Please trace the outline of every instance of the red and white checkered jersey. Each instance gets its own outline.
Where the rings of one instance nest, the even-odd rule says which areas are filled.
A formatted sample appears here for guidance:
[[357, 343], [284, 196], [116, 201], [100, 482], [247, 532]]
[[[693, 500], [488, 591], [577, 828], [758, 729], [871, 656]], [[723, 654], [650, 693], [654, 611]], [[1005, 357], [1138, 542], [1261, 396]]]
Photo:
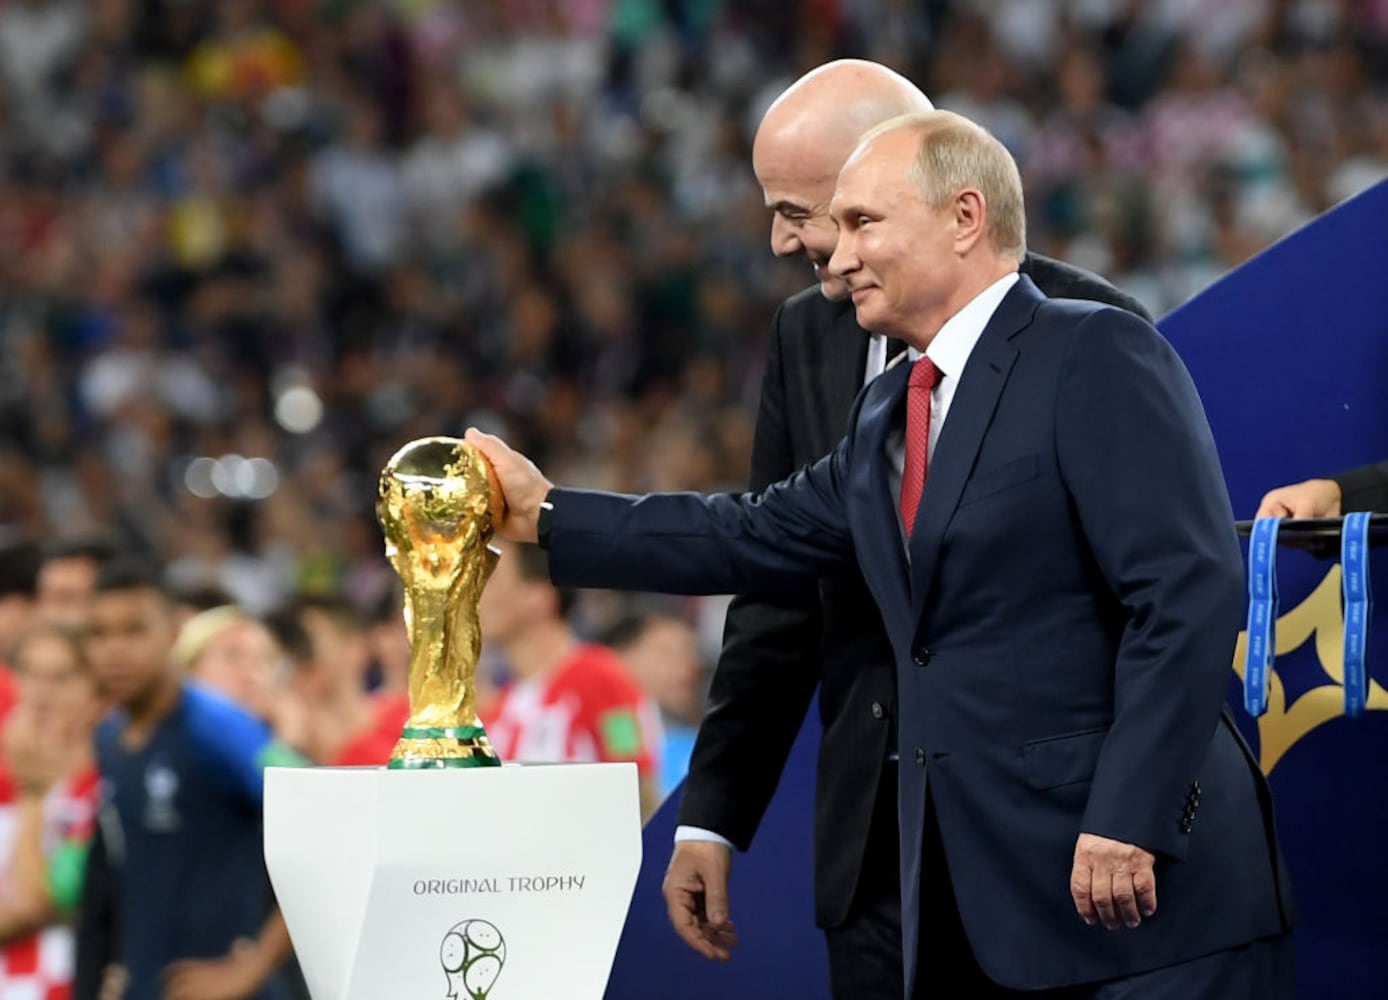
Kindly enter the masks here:
[[616, 654], [604, 646], [585, 644], [577, 646], [561, 663], [541, 677], [518, 682], [506, 688], [483, 718], [492, 745], [503, 759], [533, 762], [595, 762], [634, 761], [642, 775], [657, 775], [660, 740], [659, 714], [652, 700], [640, 688]]
[[[71, 1000], [75, 942], [71, 927], [59, 923], [39, 933], [0, 947], [0, 997], [4, 1000]], [[44, 802], [43, 842], [45, 851], [51, 854], [62, 845], [76, 841], [89, 842], [93, 831], [99, 795], [99, 776], [93, 768], [50, 791]], [[15, 798], [11, 794], [0, 805], [0, 896], [7, 892], [11, 874], [9, 869], [14, 853], [17, 818]]]

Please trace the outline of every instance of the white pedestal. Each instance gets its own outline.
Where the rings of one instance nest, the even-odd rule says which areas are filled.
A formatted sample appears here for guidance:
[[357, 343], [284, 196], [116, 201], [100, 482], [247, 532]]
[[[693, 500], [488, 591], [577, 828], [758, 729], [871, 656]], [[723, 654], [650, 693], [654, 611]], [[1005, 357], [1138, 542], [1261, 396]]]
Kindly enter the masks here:
[[268, 769], [265, 790], [265, 851], [270, 876], [313, 1000], [601, 1000], [641, 862], [641, 835], [637, 776], [634, 764], [590, 764], [393, 772], [382, 768]]

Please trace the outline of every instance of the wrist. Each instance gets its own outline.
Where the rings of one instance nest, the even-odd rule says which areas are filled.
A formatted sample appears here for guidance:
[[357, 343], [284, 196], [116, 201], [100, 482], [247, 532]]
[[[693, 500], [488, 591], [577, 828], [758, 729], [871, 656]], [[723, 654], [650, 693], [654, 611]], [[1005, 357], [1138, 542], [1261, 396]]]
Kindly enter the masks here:
[[1327, 479], [1323, 483], [1330, 516], [1340, 516], [1344, 513], [1343, 508], [1343, 493], [1340, 485], [1335, 479]]
[[234, 943], [227, 958], [241, 968], [243, 981], [248, 981], [256, 988], [273, 972], [268, 950], [261, 939], [247, 939], [243, 938]]
[[28, 799], [41, 802], [47, 795], [55, 783], [42, 777], [26, 776], [19, 774], [13, 774], [16, 789], [21, 800]]
[[552, 486], [546, 493], [537, 510], [536, 523], [537, 544], [543, 550], [548, 550], [553, 510], [553, 504], [550, 499], [553, 491]]

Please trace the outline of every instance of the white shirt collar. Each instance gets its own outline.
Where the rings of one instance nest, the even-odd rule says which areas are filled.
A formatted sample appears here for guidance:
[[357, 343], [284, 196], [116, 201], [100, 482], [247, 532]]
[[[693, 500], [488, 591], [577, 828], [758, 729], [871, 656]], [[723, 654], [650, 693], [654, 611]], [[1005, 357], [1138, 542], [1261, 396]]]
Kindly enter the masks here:
[[[946, 379], [959, 377], [972, 351], [1002, 300], [1019, 278], [1018, 272], [1011, 272], [987, 287], [949, 319], [940, 329], [924, 352], [936, 365]], [[921, 354], [913, 348], [910, 352], [910, 360], [916, 360]]]

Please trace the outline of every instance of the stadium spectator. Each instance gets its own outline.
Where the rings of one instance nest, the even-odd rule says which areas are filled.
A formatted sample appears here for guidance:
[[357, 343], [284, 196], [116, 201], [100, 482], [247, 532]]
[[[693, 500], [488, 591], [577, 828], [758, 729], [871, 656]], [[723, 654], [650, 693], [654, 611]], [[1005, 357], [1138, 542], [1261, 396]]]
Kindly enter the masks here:
[[197, 614], [180, 626], [173, 653], [174, 660], [199, 683], [220, 694], [261, 720], [273, 721], [282, 655], [274, 637], [266, 626], [233, 605], [222, 605]]
[[408, 635], [403, 618], [402, 596], [399, 587], [390, 587], [385, 590], [370, 611], [367, 623], [367, 634], [372, 656], [375, 679], [374, 689], [379, 697], [408, 697], [408, 676], [411, 652]]
[[60, 1000], [71, 996], [75, 941], [68, 923], [79, 902], [98, 801], [98, 779], [90, 741], [103, 705], [77, 635], [54, 625], [39, 625], [21, 639], [13, 655], [20, 697], [4, 725], [0, 746], [18, 790], [14, 801], [0, 804], [0, 996]]
[[142, 564], [119, 559], [105, 565], [97, 583], [87, 650], [98, 682], [117, 708], [97, 729], [96, 746], [102, 781], [119, 821], [122, 856], [115, 870], [118, 921], [122, 930], [120, 964], [128, 983], [124, 996], [130, 1000], [232, 996], [271, 1000], [285, 995], [274, 974], [290, 950], [287, 932], [272, 902], [263, 861], [259, 815], [265, 765], [299, 763], [301, 759], [276, 743], [265, 725], [224, 698], [183, 680], [174, 658], [175, 614], [156, 574]]
[[699, 656], [694, 629], [680, 617], [662, 613], [630, 616], [604, 635], [604, 640], [619, 656], [637, 682], [654, 700], [660, 711], [663, 736], [661, 751], [660, 796], [667, 797], [686, 775], [699, 723], [703, 717], [706, 692], [704, 665]]
[[87, 624], [96, 578], [101, 566], [114, 555], [114, 549], [106, 540], [98, 538], [86, 538], [53, 544], [44, 550], [36, 581], [35, 620], [40, 623], [55, 625], [81, 632]]
[[9, 660], [18, 641], [27, 631], [33, 621], [39, 560], [39, 552], [36, 546], [24, 541], [15, 541], [0, 548], [0, 719], [12, 698], [4, 692], [10, 691], [10, 682], [5, 676], [4, 666]]
[[536, 545], [507, 545], [483, 594], [480, 608], [483, 640], [502, 650], [513, 681], [483, 713], [483, 721], [495, 750], [504, 759], [532, 762], [635, 761], [639, 771], [643, 816], [649, 816], [659, 804], [660, 743], [658, 711], [616, 655], [607, 647], [579, 641], [565, 620], [572, 597], [549, 583], [547, 557]]
[[[0, 725], [4, 724], [18, 697], [17, 683], [11, 665], [11, 659], [16, 646], [32, 625], [39, 554], [37, 547], [21, 538], [0, 545]], [[0, 747], [0, 809], [8, 807], [16, 800], [17, 790], [6, 755]]]
[[292, 661], [291, 693], [301, 715], [297, 732], [280, 728], [281, 736], [315, 762], [335, 766], [386, 765], [408, 717], [408, 695], [403, 691], [367, 693], [367, 675], [370, 664], [369, 639], [359, 618], [343, 601], [307, 599], [281, 625], [281, 639]]
[[254, 615], [281, 610], [298, 591], [339, 592], [365, 611], [388, 583], [370, 522], [373, 472], [409, 437], [481, 423], [502, 431], [568, 481], [610, 488], [714, 488], [741, 480], [766, 312], [803, 282], [800, 272], [765, 257], [758, 195], [743, 164], [764, 100], [811, 63], [854, 52], [882, 57], [958, 110], [973, 109], [1009, 136], [1033, 192], [1032, 246], [1108, 274], [1160, 314], [1321, 210], [1388, 174], [1383, 79], [1388, 28], [1374, 5], [1239, 2], [1212, 14], [1193, 4], [1089, 4], [1060, 17], [1060, 3], [814, 4], [787, 22], [725, 4], [699, 14], [654, 4], [641, 18], [596, 4], [538, 15], [526, 5], [368, 5], [52, 2], [0, 6], [0, 178], [0, 338], [10, 362], [0, 372], [0, 425], [11, 445], [0, 466], [0, 520], [40, 538], [99, 531], [158, 555], [179, 587], [215, 582]]

